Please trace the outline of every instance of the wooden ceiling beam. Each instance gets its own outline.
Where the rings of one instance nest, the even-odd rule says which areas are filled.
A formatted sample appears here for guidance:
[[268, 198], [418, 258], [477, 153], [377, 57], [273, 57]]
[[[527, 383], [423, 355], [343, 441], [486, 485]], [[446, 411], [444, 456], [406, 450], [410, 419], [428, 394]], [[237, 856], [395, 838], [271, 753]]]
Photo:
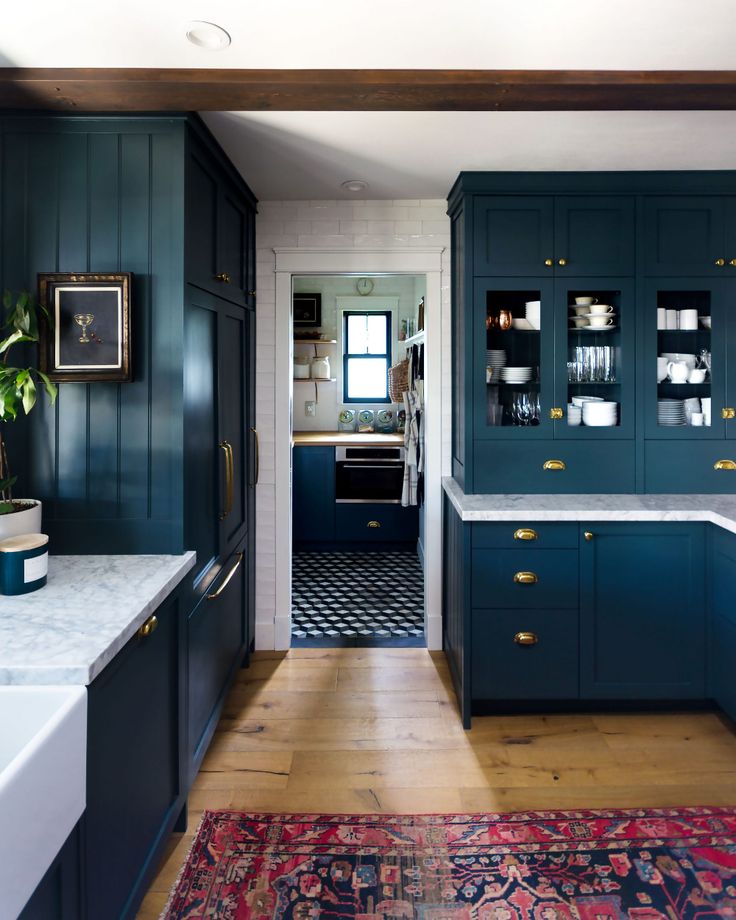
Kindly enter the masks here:
[[61, 112], [222, 111], [504, 111], [645, 110], [728, 110], [736, 108], [736, 71], [617, 71], [323, 70], [143, 69], [76, 69], [0, 68], [0, 109], [31, 109]]

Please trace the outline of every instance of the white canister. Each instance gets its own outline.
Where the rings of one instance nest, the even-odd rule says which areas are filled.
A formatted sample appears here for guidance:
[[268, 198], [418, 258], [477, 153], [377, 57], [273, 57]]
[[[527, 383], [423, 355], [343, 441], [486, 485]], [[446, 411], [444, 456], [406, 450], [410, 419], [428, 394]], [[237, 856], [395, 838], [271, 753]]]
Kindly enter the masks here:
[[309, 358], [306, 356], [296, 356], [295, 354], [293, 362], [293, 375], [295, 379], [308, 379], [310, 375], [310, 371]]
[[697, 309], [681, 309], [679, 312], [679, 329], [686, 330], [696, 330], [698, 327], [698, 313]]
[[329, 358], [326, 356], [316, 356], [312, 359], [311, 366], [311, 375], [312, 379], [330, 379], [330, 367]]
[[671, 330], [678, 329], [679, 325], [679, 311], [676, 309], [666, 309], [666, 329]]
[[666, 312], [665, 308], [657, 308], [657, 330], [664, 330], [667, 328], [666, 321]]

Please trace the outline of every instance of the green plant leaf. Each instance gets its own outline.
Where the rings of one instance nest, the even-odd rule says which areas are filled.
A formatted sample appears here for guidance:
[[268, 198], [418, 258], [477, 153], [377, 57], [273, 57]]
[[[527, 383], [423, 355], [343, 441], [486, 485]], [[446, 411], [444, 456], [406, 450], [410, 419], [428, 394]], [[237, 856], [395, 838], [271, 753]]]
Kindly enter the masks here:
[[10, 488], [15, 484], [17, 480], [17, 476], [13, 476], [5, 479], [0, 480], [0, 493]]
[[29, 414], [36, 402], [37, 396], [36, 387], [32, 377], [29, 373], [22, 386], [22, 402], [24, 411], [26, 415]]
[[51, 382], [47, 375], [41, 371], [37, 371], [38, 376], [42, 381], [51, 404], [52, 406], [55, 402], [58, 394], [58, 389], [55, 384]]

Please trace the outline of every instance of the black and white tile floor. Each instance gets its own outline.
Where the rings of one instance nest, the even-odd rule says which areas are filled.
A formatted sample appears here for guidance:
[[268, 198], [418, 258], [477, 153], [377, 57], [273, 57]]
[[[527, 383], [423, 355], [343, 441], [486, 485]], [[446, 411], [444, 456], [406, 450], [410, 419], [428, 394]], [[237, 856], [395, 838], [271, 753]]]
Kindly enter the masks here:
[[424, 583], [422, 569], [416, 554], [409, 552], [303, 552], [294, 554], [292, 565], [292, 646], [336, 645], [343, 646], [384, 645], [421, 646], [425, 644], [423, 627], [424, 613]]

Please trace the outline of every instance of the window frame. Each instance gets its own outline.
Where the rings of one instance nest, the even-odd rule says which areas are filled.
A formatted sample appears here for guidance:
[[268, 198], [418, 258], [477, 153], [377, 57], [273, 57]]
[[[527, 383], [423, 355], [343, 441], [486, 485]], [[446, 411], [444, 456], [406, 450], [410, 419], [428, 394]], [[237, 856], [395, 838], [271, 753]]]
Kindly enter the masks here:
[[[390, 404], [391, 400], [388, 390], [388, 370], [391, 366], [392, 354], [393, 313], [391, 309], [371, 310], [342, 310], [342, 329], [343, 341], [342, 368], [342, 404]], [[386, 359], [386, 397], [348, 397], [349, 378], [348, 369], [348, 359]], [[383, 353], [368, 353], [362, 354], [348, 352], [348, 320], [349, 316], [383, 316], [386, 321], [386, 345], [387, 351]]]

